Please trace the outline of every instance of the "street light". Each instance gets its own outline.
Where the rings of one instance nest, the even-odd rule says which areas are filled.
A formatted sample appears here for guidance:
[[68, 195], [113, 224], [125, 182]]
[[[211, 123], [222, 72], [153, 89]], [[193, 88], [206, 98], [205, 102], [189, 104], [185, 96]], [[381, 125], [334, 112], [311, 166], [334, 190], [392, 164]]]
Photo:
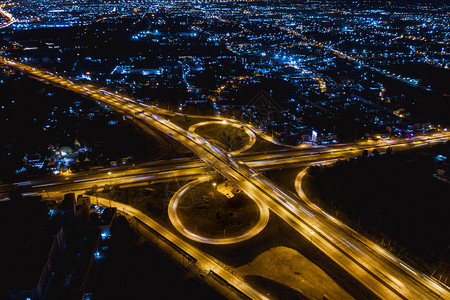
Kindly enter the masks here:
[[110, 185], [109, 190], [110, 191], [109, 194], [109, 202], [111, 208], [111, 198], [110, 200], [111, 196], [111, 191], [112, 187], [111, 182], [111, 176], [112, 172], [110, 172], [112, 171], [108, 172], [109, 177], [109, 181]]
[[212, 184], [214, 188], [213, 193], [215, 199], [216, 190], [216, 187], [217, 183], [216, 182], [212, 182], [214, 183]]

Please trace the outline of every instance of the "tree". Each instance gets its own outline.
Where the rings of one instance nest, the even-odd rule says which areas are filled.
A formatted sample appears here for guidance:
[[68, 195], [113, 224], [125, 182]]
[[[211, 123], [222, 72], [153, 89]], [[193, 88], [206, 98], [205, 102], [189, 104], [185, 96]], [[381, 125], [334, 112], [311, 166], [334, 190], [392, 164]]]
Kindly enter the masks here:
[[369, 153], [368, 150], [364, 149], [362, 153], [362, 158], [365, 159], [367, 158]]
[[392, 147], [388, 147], [386, 150], [385, 154], [389, 156], [390, 155], [392, 154]]
[[375, 157], [379, 157], [380, 154], [379, 153], [378, 149], [373, 149], [372, 153]]
[[317, 174], [319, 169], [320, 168], [316, 166], [312, 166], [307, 169], [307, 173], [308, 175], [313, 176]]

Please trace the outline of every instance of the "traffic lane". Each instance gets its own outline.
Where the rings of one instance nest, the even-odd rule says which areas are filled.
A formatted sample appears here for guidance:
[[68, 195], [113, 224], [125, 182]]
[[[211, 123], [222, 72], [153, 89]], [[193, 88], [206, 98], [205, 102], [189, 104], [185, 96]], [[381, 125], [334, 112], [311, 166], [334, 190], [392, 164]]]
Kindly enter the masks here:
[[119, 202], [111, 201], [107, 199], [99, 198], [99, 203], [104, 206], [108, 206], [110, 205], [115, 207], [120, 211], [124, 213], [135, 217], [160, 234], [165, 238], [182, 249], [197, 260], [196, 263], [207, 275], [211, 270], [215, 272], [252, 299], [269, 299], [256, 290], [239, 277], [226, 266], [212, 257], [205, 253], [179, 238], [164, 227], [140, 211], [128, 205]]
[[[169, 132], [166, 134], [170, 135], [175, 138], [181, 139], [182, 136], [183, 135], [178, 132], [177, 131], [173, 125], [174, 124], [166, 123], [165, 126], [169, 125], [174, 132], [175, 136], [171, 135]], [[215, 147], [211, 147], [209, 144], [208, 147], [213, 148], [213, 150], [211, 151], [216, 151], [216, 159], [220, 159], [224, 160], [221, 162], [225, 162], [228, 160], [223, 157], [219, 157], [224, 155], [220, 152], [222, 151], [214, 150], [214, 148]], [[229, 179], [234, 179], [236, 178], [236, 174], [230, 173], [231, 174], [226, 173], [223, 175], [227, 175], [231, 178]], [[212, 161], [214, 166], [217, 168], [218, 166], [217, 164], [219, 163], [218, 161], [213, 159]], [[161, 120], [162, 119], [156, 116], [153, 116], [159, 123]], [[204, 159], [207, 160], [207, 157], [200, 156]], [[196, 144], [196, 145], [201, 147], [203, 145], [199, 144]], [[195, 154], [195, 149], [191, 149]], [[234, 162], [229, 160], [227, 161], [230, 162]], [[216, 163], [215, 165], [214, 163], [215, 161]], [[111, 104], [114, 105], [114, 103]], [[205, 144], [207, 144], [206, 141]]]

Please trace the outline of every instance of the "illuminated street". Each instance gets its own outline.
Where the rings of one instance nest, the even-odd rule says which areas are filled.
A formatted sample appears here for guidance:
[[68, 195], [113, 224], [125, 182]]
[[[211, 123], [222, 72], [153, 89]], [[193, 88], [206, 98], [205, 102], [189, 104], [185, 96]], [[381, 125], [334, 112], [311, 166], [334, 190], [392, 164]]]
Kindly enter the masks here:
[[72, 299], [144, 299], [158, 294], [160, 298], [231, 299], [450, 299], [449, 239], [444, 206], [450, 190], [450, 5], [444, 1], [269, 1], [83, 1], [19, 0], [0, 3], [0, 121], [3, 134], [0, 147], [0, 205], [5, 253], [4, 272], [8, 274], [0, 298], [15, 300]]
[[0, 29], [3, 28], [7, 27], [14, 23], [15, 21], [15, 20], [10, 13], [4, 10], [4, 5], [0, 5], [0, 15], [4, 16], [7, 21], [4, 23], [0, 24]]
[[170, 221], [179, 232], [190, 239], [203, 243], [212, 244], [230, 244], [240, 242], [251, 238], [263, 230], [267, 224], [269, 219], [269, 211], [265, 204], [258, 201], [258, 199], [252, 199], [257, 203], [259, 210], [259, 220], [250, 230], [243, 234], [238, 236], [226, 238], [219, 238], [215, 239], [211, 238], [205, 238], [187, 230], [180, 220], [177, 214], [177, 207], [180, 200], [192, 187], [198, 185], [199, 183], [211, 180], [214, 177], [204, 177], [190, 182], [184, 186], [176, 193], [175, 193], [170, 201], [168, 210]]
[[[194, 257], [197, 260], [195, 264], [201, 269], [202, 269], [205, 275], [212, 271], [219, 275], [241, 291], [250, 298], [259, 299], [267, 299], [266, 297], [254, 289], [237, 276], [225, 266], [213, 258], [185, 242], [173, 234], [153, 220], [138, 210], [125, 204], [117, 202], [112, 202], [111, 204], [118, 208], [117, 209], [138, 219], [161, 234], [166, 238]], [[102, 205], [109, 206], [110, 200], [99, 198], [99, 203]]]
[[[125, 97], [83, 85], [79, 85], [68, 80], [22, 64], [2, 58], [1, 62], [9, 65], [51, 82], [85, 95], [102, 102], [117, 110], [133, 115], [144, 110], [144, 113], [140, 113], [138, 118], [142, 121], [177, 140], [188, 148], [199, 157], [241, 188], [250, 198], [259, 199], [275, 213], [287, 222], [301, 234], [307, 236], [314, 234], [313, 244], [325, 253], [375, 293], [382, 298], [407, 298], [411, 299], [420, 298], [440, 297], [447, 298], [449, 291], [431, 279], [405, 266], [375, 245], [364, 243], [364, 239], [354, 232], [348, 232], [335, 224], [333, 220], [322, 214], [318, 214], [307, 206], [301, 204], [298, 200], [275, 185], [245, 164], [240, 162], [230, 154], [212, 145], [202, 138], [195, 136], [172, 123], [165, 118], [170, 112], [146, 105]], [[335, 155], [342, 151], [356, 151], [346, 148], [340, 149], [334, 149], [329, 155]], [[414, 143], [427, 143], [434, 142], [431, 137], [426, 137], [424, 141], [419, 140]], [[398, 147], [406, 146], [405, 142], [389, 145]], [[448, 134], [440, 134], [436, 138], [448, 138]]]

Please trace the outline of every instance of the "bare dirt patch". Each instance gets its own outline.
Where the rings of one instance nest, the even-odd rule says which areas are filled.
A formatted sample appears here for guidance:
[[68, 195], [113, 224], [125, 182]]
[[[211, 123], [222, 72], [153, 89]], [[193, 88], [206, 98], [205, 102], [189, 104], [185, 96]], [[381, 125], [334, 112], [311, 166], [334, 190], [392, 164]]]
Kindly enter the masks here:
[[253, 200], [241, 192], [229, 199], [226, 196], [215, 190], [211, 182], [206, 182], [198, 185], [189, 191], [180, 202], [177, 208], [178, 215], [181, 221], [188, 230], [198, 235], [209, 238], [220, 238], [238, 236], [250, 230], [259, 220], [259, 209]]
[[286, 247], [275, 247], [259, 255], [250, 263], [236, 269], [237, 272], [243, 276], [254, 275], [263, 277], [274, 281], [296, 290], [309, 299], [338, 299], [353, 299], [349, 294], [332, 280], [328, 275], [317, 266], [297, 251]]

